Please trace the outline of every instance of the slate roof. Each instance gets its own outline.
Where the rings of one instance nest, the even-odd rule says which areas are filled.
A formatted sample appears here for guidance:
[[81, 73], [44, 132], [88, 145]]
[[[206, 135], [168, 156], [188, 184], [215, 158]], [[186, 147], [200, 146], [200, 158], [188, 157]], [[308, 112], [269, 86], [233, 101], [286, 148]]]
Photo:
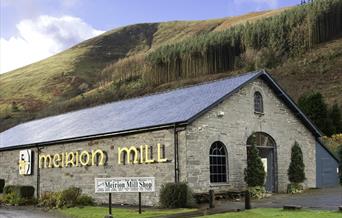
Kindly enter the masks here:
[[[260, 76], [264, 77], [274, 86], [276, 90], [280, 89], [281, 95], [290, 99], [285, 99], [295, 111], [299, 110], [289, 97], [283, 92], [266, 72], [262, 71], [257, 71], [238, 76], [173, 90], [142, 97], [125, 100], [94, 107], [36, 120], [21, 124], [0, 133], [0, 150], [3, 150], [36, 144], [52, 143], [65, 140], [78, 139], [86, 137], [117, 133], [122, 133], [147, 128], [185, 123], [189, 122], [197, 117], [252, 80]], [[307, 126], [320, 135], [319, 131], [302, 113], [297, 111]]]

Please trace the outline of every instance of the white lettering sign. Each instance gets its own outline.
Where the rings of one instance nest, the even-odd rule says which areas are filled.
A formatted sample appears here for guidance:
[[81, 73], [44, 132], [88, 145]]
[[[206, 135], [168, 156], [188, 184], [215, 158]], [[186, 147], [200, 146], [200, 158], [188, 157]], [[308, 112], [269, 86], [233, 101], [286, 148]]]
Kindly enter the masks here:
[[95, 178], [95, 193], [99, 193], [120, 192], [154, 192], [155, 190], [155, 178], [153, 177], [118, 177], [116, 178]]
[[27, 150], [21, 150], [19, 154], [19, 174], [22, 175], [31, 175], [32, 163], [32, 151], [29, 149], [25, 149]]

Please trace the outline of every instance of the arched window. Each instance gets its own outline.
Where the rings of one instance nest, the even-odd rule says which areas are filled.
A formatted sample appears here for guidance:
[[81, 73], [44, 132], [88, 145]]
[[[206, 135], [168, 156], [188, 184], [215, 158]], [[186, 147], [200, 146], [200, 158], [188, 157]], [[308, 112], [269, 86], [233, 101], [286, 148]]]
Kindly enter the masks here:
[[262, 96], [260, 92], [255, 92], [254, 95], [254, 111], [258, 113], [262, 113], [264, 112], [263, 105], [263, 100]]
[[210, 163], [210, 182], [213, 183], [220, 183], [227, 182], [227, 153], [224, 144], [221, 142], [214, 142], [211, 146], [209, 155]]
[[250, 136], [248, 137], [247, 142], [247, 146], [255, 145], [261, 147], [273, 147], [275, 146], [275, 142], [272, 137], [265, 133], [261, 132], [255, 132]]

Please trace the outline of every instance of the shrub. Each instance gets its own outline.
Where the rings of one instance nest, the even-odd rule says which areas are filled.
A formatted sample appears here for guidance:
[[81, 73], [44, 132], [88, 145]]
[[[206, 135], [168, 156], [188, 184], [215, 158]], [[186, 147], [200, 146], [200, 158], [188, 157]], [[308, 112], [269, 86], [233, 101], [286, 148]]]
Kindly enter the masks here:
[[33, 198], [34, 192], [34, 187], [30, 186], [25, 186], [13, 185], [9, 185], [4, 187], [4, 192], [5, 194], [16, 193], [20, 198], [31, 199]]
[[90, 196], [82, 194], [82, 195], [79, 196], [76, 200], [76, 205], [81, 206], [91, 206], [95, 204], [94, 201], [94, 199]]
[[40, 197], [39, 200], [39, 205], [44, 207], [51, 208], [56, 208], [57, 206], [58, 200], [60, 193], [56, 192], [43, 192]]
[[17, 186], [12, 185], [8, 185], [4, 187], [4, 194], [9, 194], [10, 193], [17, 192], [17, 188], [18, 190]]
[[61, 201], [57, 204], [60, 204], [61, 208], [63, 206], [71, 207], [76, 205], [76, 202], [78, 198], [81, 194], [82, 190], [79, 188], [75, 187], [71, 187], [67, 189], [62, 191], [60, 195], [59, 201]]
[[265, 197], [266, 193], [265, 187], [261, 186], [256, 186], [254, 187], [249, 187], [248, 190], [251, 197], [252, 198], [257, 199], [261, 199]]
[[164, 208], [182, 208], [191, 206], [193, 202], [191, 191], [186, 183], [167, 183], [162, 186], [160, 192], [160, 206]]
[[258, 150], [254, 144], [248, 149], [247, 162], [247, 169], [245, 169], [245, 180], [248, 185], [248, 187], [262, 186], [264, 185], [265, 175], [264, 167], [258, 152]]
[[292, 194], [299, 193], [303, 192], [303, 186], [300, 184], [296, 183], [293, 183], [289, 184], [287, 188], [287, 192]]
[[20, 196], [15, 192], [11, 192], [4, 195], [4, 202], [11, 205], [21, 205], [23, 201], [21, 197], [20, 199]]
[[300, 147], [297, 142], [295, 142], [291, 150], [291, 162], [289, 167], [288, 172], [289, 181], [292, 183], [302, 183], [305, 179], [305, 171], [304, 173], [305, 166], [303, 160], [303, 156], [302, 151]]
[[0, 179], [0, 193], [3, 193], [5, 184], [5, 180], [4, 179]]
[[71, 187], [61, 192], [46, 192], [42, 193], [42, 194], [39, 201], [39, 205], [43, 207], [52, 208], [73, 207], [77, 205], [80, 206], [89, 206], [94, 205], [94, 200], [92, 197], [85, 195], [81, 195], [81, 189], [76, 187]]
[[9, 185], [4, 187], [4, 192], [3, 201], [6, 203], [13, 205], [20, 205], [35, 204], [36, 202], [36, 198], [35, 200], [33, 196], [34, 194], [34, 187], [30, 186], [21, 186], [13, 185]]

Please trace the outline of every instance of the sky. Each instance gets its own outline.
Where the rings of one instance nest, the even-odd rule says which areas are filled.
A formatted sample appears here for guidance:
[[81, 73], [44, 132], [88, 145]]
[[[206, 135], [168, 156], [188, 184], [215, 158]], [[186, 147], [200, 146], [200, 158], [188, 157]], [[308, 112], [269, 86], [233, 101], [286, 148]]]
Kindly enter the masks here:
[[0, 74], [38, 61], [60, 52], [80, 42], [98, 35], [109, 30], [126, 25], [147, 22], [158, 22], [180, 20], [201, 20], [226, 17], [239, 15], [254, 11], [267, 10], [299, 4], [300, 0], [0, 0]]

